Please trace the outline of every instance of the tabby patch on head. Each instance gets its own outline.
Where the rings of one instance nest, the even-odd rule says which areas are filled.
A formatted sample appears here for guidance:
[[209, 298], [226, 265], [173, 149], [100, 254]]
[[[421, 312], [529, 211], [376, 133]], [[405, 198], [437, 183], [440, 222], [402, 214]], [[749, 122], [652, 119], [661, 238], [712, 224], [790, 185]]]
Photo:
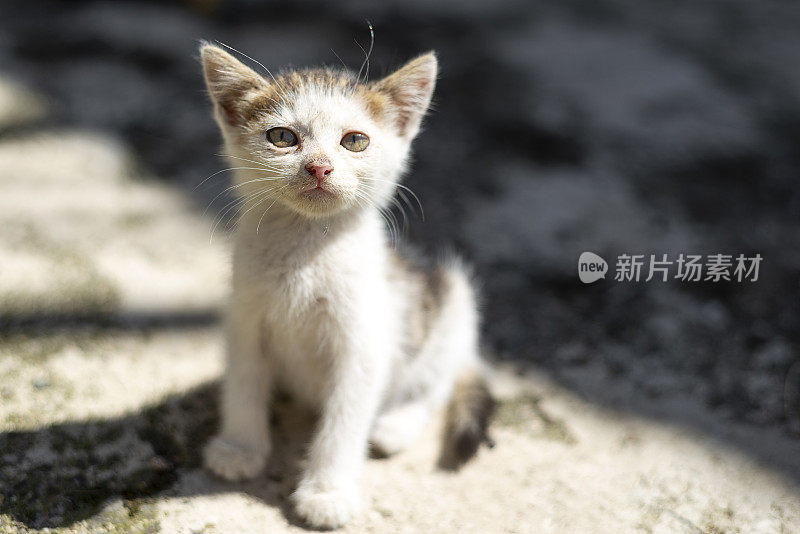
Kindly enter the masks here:
[[259, 74], [219, 47], [207, 44], [200, 48], [206, 82], [215, 109], [215, 117], [223, 133], [229, 156], [237, 167], [252, 166], [238, 175], [237, 192], [255, 202], [267, 200], [308, 217], [325, 217], [351, 210], [385, 207], [405, 167], [411, 141], [419, 131], [421, 121], [430, 103], [437, 72], [437, 61], [433, 52], [422, 55], [383, 79], [367, 84], [346, 70], [324, 69], [291, 70], [275, 76]]

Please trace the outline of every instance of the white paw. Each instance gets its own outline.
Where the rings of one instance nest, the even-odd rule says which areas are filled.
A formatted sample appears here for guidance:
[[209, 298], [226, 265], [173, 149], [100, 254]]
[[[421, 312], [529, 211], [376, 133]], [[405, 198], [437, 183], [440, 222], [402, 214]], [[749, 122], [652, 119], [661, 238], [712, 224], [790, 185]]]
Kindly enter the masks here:
[[269, 451], [267, 447], [251, 448], [229, 440], [221, 436], [217, 436], [209, 442], [204, 451], [204, 463], [206, 468], [225, 480], [239, 480], [253, 477], [259, 474], [265, 465]]
[[416, 438], [418, 434], [418, 429], [416, 421], [411, 420], [406, 414], [402, 413], [393, 413], [381, 416], [376, 421], [371, 434], [370, 441], [376, 451], [382, 455], [389, 456], [393, 455], [407, 448]]
[[343, 526], [355, 515], [359, 508], [359, 498], [356, 487], [344, 488], [333, 488], [321, 490], [308, 483], [301, 483], [292, 496], [295, 512], [311, 527], [323, 529], [334, 529]]

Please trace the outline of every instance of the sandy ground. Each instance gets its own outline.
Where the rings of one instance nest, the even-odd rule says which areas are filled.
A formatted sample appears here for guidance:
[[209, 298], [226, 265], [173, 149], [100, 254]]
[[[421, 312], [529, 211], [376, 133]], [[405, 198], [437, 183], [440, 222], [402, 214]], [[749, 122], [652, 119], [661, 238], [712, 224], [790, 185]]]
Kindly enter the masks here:
[[[282, 402], [276, 414], [276, 452], [264, 475], [248, 483], [230, 484], [215, 480], [200, 469], [198, 452], [216, 425], [214, 402], [221, 365], [220, 332], [216, 317], [225, 294], [227, 265], [224, 232], [210, 242], [212, 219], [199, 214], [178, 191], [144, 176], [124, 146], [111, 139], [78, 130], [30, 131], [0, 138], [0, 313], [8, 319], [0, 337], [0, 532], [85, 532], [266, 533], [302, 531], [286, 505], [300, 464], [311, 421]], [[798, 449], [796, 440], [765, 431], [770, 453], [791, 468], [786, 474], [766, 466], [717, 437], [739, 432], [738, 423], [719, 421], [698, 404], [683, 407], [698, 420], [725, 426], [724, 432], [707, 433], [597, 406], [538, 374], [509, 368], [497, 369], [493, 387], [502, 400], [492, 432], [496, 447], [484, 450], [458, 474], [436, 470], [438, 424], [413, 448], [389, 460], [369, 460], [365, 478], [365, 510], [345, 532], [795, 532], [800, 530], [800, 490], [796, 484]], [[34, 120], [45, 112], [35, 97], [10, 98], [29, 107], [3, 109], [3, 95], [26, 90], [5, 85], [0, 92], [0, 119], [10, 124]]]

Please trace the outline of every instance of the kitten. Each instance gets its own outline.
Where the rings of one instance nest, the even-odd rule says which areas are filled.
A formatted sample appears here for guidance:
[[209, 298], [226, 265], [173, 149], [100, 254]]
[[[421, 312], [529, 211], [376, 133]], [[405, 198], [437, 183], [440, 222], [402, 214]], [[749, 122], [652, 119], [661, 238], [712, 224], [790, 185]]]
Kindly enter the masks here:
[[227, 367], [222, 385], [220, 433], [205, 447], [205, 465], [216, 474], [229, 480], [253, 477], [262, 470], [270, 452], [268, 417], [270, 392], [282, 387], [295, 399], [321, 414], [308, 454], [308, 465], [292, 498], [296, 513], [311, 526], [331, 529], [345, 524], [359, 508], [358, 481], [369, 443], [382, 454], [395, 454], [415, 440], [433, 410], [450, 400], [445, 431], [445, 455], [457, 465], [472, 456], [483, 439], [493, 403], [485, 384], [478, 352], [478, 313], [470, 282], [459, 262], [450, 261], [428, 270], [389, 247], [380, 211], [387, 206], [407, 165], [410, 144], [431, 101], [438, 65], [433, 52], [420, 56], [382, 80], [365, 84], [349, 72], [325, 69], [293, 71], [264, 78], [220, 48], [206, 44], [201, 49], [205, 78], [228, 155], [237, 171], [234, 186], [242, 199], [233, 255], [233, 292], [227, 319]]

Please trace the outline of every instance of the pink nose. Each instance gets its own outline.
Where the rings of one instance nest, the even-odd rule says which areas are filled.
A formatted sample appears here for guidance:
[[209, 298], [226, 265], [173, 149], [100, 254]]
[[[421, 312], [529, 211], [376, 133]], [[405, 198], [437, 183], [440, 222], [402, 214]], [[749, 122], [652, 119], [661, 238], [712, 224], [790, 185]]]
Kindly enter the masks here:
[[318, 184], [321, 184], [328, 175], [333, 171], [333, 167], [328, 164], [314, 165], [316, 164], [311, 164], [306, 166], [307, 172], [316, 178]]

